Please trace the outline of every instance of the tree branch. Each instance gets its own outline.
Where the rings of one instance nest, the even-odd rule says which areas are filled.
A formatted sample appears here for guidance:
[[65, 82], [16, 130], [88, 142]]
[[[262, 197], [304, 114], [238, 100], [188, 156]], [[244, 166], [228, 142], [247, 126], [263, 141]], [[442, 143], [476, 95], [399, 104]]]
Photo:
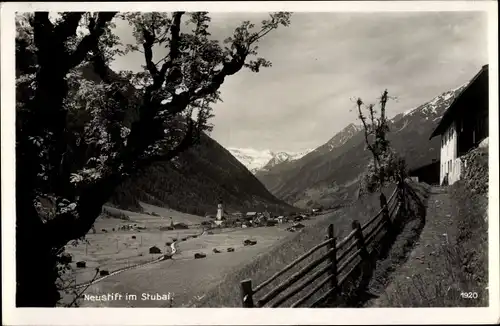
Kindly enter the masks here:
[[187, 129], [185, 134], [181, 141], [172, 149], [169, 150], [165, 153], [154, 155], [149, 156], [139, 161], [135, 168], [142, 169], [150, 165], [151, 163], [163, 161], [169, 161], [176, 157], [187, 149], [191, 147], [194, 142], [194, 138], [196, 131], [195, 122], [189, 117], [187, 124]]
[[89, 25], [89, 34], [84, 37], [77, 46], [76, 50], [71, 54], [69, 59], [68, 66], [68, 70], [76, 66], [82, 62], [89, 51], [94, 47], [94, 43], [97, 43], [100, 36], [104, 33], [106, 24], [112, 20], [117, 13], [118, 12], [100, 12], [96, 21], [91, 20], [91, 22]]
[[54, 30], [56, 36], [60, 41], [64, 42], [70, 37], [75, 35], [80, 21], [85, 12], [70, 12], [62, 14], [62, 21], [58, 24], [56, 26]]
[[[173, 17], [172, 23], [170, 27], [170, 31], [171, 37], [169, 44], [170, 51], [169, 56], [169, 60], [164, 63], [159, 73], [161, 77], [160, 87], [162, 83], [163, 85], [164, 80], [167, 70], [173, 67], [180, 54], [180, 49], [179, 51], [180, 43], [180, 28], [182, 15], [186, 12], [180, 11], [178, 12], [174, 12]], [[173, 75], [170, 73], [169, 77]]]
[[155, 81], [158, 75], [158, 70], [156, 66], [153, 62], [152, 60], [153, 58], [153, 54], [152, 49], [155, 39], [154, 35], [145, 28], [143, 30], [143, 35], [144, 41], [143, 45], [144, 53], [146, 64], [146, 66], [152, 77]]
[[51, 34], [54, 28], [52, 23], [49, 18], [49, 12], [35, 12], [33, 18], [30, 22], [30, 25], [33, 27], [34, 43], [37, 48], [38, 60], [45, 58], [43, 55], [44, 51], [52, 44], [53, 39], [51, 38]]
[[[165, 81], [166, 74], [168, 69], [172, 68], [180, 53], [179, 46], [180, 48], [180, 29], [181, 19], [184, 12], [174, 12], [172, 23], [170, 27], [171, 39], [169, 43], [170, 52], [169, 55], [169, 59], [164, 63], [159, 72], [156, 65], [153, 61], [153, 55], [152, 50], [155, 40], [155, 35], [145, 29], [143, 30], [143, 34], [145, 41], [143, 44], [146, 66], [148, 70], [151, 74], [153, 79], [153, 84], [149, 87], [147, 87], [146, 96], [150, 96], [152, 92], [159, 89]], [[173, 76], [171, 73], [169, 77]]]
[[368, 148], [372, 154], [374, 158], [374, 162], [377, 166], [378, 162], [378, 159], [376, 155], [375, 151], [372, 145], [369, 141], [369, 136], [368, 127], [366, 123], [365, 118], [363, 115], [361, 107], [363, 103], [359, 98], [357, 102], [359, 117], [363, 124], [364, 130], [365, 141]]

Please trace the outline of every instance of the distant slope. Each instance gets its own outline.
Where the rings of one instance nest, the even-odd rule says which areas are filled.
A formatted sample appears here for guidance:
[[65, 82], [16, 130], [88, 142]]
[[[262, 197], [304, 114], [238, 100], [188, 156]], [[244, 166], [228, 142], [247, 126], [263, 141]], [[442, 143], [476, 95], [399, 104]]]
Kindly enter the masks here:
[[[259, 171], [256, 175], [273, 194], [286, 201], [303, 207], [315, 204], [330, 205], [346, 199], [353, 194], [360, 176], [364, 169], [370, 157], [369, 152], [365, 150], [364, 137], [360, 128], [351, 124], [337, 134], [329, 141], [304, 157], [287, 165], [279, 165], [268, 171]], [[422, 105], [392, 118], [389, 125], [391, 130], [388, 137], [393, 147], [406, 158], [409, 169], [433, 162], [432, 159], [439, 159], [440, 139], [428, 140], [430, 134], [453, 99], [465, 85], [444, 93]]]
[[112, 198], [111, 202], [123, 208], [136, 209], [140, 208], [138, 201], [160, 206], [165, 206], [183, 212], [200, 215], [209, 214], [215, 215], [218, 201], [222, 200], [226, 211], [237, 210], [260, 210], [267, 209], [273, 212], [291, 211], [296, 209], [279, 200], [266, 189], [254, 175], [224, 148], [214, 140], [204, 134], [199, 145], [181, 154], [176, 165], [170, 162], [156, 163], [139, 176], [129, 180], [118, 189]]

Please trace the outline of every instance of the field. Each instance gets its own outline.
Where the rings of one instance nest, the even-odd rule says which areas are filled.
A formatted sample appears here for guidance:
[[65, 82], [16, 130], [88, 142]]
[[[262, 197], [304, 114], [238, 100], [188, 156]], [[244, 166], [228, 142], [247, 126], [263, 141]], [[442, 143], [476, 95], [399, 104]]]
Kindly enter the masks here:
[[[87, 289], [86, 294], [95, 295], [118, 293], [123, 295], [122, 300], [98, 301], [83, 300], [80, 305], [86, 307], [152, 307], [221, 306], [232, 307], [239, 306], [239, 281], [249, 277], [258, 282], [262, 281], [323, 239], [328, 224], [335, 223], [336, 235], [341, 238], [350, 232], [352, 219], [358, 219], [362, 222], [379, 209], [378, 198], [372, 197], [359, 201], [354, 207], [347, 207], [331, 213], [314, 217], [301, 223], [306, 227], [299, 232], [292, 233], [285, 230], [291, 224], [285, 224], [269, 227], [229, 229], [215, 230], [198, 237], [178, 242], [177, 251], [172, 260], [161, 261], [122, 272], [104, 279], [92, 285]], [[132, 241], [130, 231], [112, 234], [95, 233], [93, 242], [100, 244], [100, 251], [88, 252], [87, 260], [109, 266], [110, 272], [132, 261], [151, 260], [147, 251], [148, 247], [154, 244], [163, 249], [165, 242], [177, 236], [181, 241], [184, 236], [201, 233], [195, 224], [203, 221], [202, 217], [186, 216], [186, 223], [190, 222], [193, 228], [181, 231], [170, 231], [162, 232], [152, 228], [162, 226], [162, 218], [148, 215], [126, 212], [134, 222], [148, 225], [146, 230], [136, 234], [137, 238]], [[173, 298], [173, 302], [162, 299], [156, 300], [140, 300], [143, 294], [156, 295]], [[116, 254], [116, 243], [120, 244], [122, 240], [129, 245], [123, 245], [120, 254]], [[254, 246], [244, 246], [243, 241], [247, 239], [258, 241]], [[205, 253], [207, 258], [194, 259], [194, 253]], [[136, 249], [140, 236], [144, 237], [142, 249]], [[149, 206], [150, 211], [154, 209], [160, 214], [166, 214], [161, 209]], [[80, 246], [72, 252], [81, 254], [85, 248]], [[125, 299], [125, 294], [132, 294], [138, 297]], [[143, 256], [137, 259], [137, 252], [143, 250]], [[229, 247], [234, 248], [234, 252], [226, 252]], [[180, 221], [180, 216], [170, 211]], [[126, 224], [133, 223], [129, 221], [120, 221]], [[214, 253], [215, 248], [221, 253]], [[114, 240], [119, 236], [120, 241]], [[99, 223], [106, 223], [105, 219]]]
[[[145, 212], [151, 213], [153, 212], [162, 216], [156, 216], [115, 209], [111, 207], [104, 207], [111, 216], [102, 216], [97, 219], [95, 225], [96, 233], [88, 232], [85, 242], [79, 242], [76, 246], [68, 245], [65, 251], [73, 256], [73, 260], [70, 265], [72, 270], [68, 277], [76, 284], [81, 284], [92, 280], [96, 273], [95, 268], [111, 272], [151, 261], [159, 258], [162, 254], [149, 254], [149, 247], [156, 246], [164, 253], [171, 253], [171, 248], [166, 244], [172, 242], [176, 239], [181, 239], [200, 234], [202, 230], [199, 225], [203, 218], [197, 216], [186, 214], [144, 204]], [[170, 225], [170, 216], [174, 223], [182, 222], [189, 225], [189, 229], [166, 231], [161, 231], [160, 227]], [[76, 268], [76, 261], [86, 261], [86, 268]], [[120, 230], [120, 226], [136, 225], [137, 229]], [[129, 217], [129, 220], [122, 219], [124, 215]]]
[[[208, 289], [220, 282], [232, 270], [248, 263], [267, 251], [277, 242], [293, 234], [285, 230], [284, 226], [253, 228], [232, 230], [212, 235], [205, 235], [195, 239], [189, 239], [184, 242], [180, 242], [178, 247], [179, 251], [172, 260], [165, 261], [128, 271], [106, 279], [90, 287], [87, 293], [131, 293], [139, 296], [144, 293], [161, 294], [166, 294], [170, 293], [174, 295], [174, 306], [182, 306], [199, 297]], [[138, 307], [167, 306], [167, 302], [147, 300], [130, 302], [120, 301], [100, 302], [104, 305], [117, 307], [132, 306]], [[257, 240], [257, 245], [244, 247], [242, 243], [245, 239]], [[192, 259], [195, 252], [202, 252], [208, 256], [204, 259]], [[83, 302], [83, 306], [95, 306], [96, 302]], [[227, 252], [228, 247], [234, 248], [235, 252]], [[213, 253], [214, 248], [220, 249], [221, 253]], [[306, 226], [314, 221], [305, 221]]]
[[[314, 223], [307, 227], [301, 232], [293, 234], [271, 248], [266, 252], [244, 265], [234, 269], [229, 273], [223, 276], [223, 280], [218, 285], [211, 288], [200, 300], [191, 302], [192, 306], [203, 307], [241, 307], [240, 290], [240, 281], [250, 278], [254, 287], [266, 280], [314, 246], [321, 242], [327, 234], [327, 226], [334, 223], [335, 235], [339, 240], [346, 236], [352, 231], [351, 224], [353, 220], [357, 220], [362, 224], [379, 211], [380, 207], [378, 196], [373, 195], [362, 198], [350, 207], [345, 207], [315, 219]], [[262, 293], [266, 292], [277, 285], [292, 274], [322, 254], [321, 250], [306, 259], [284, 275], [278, 278], [263, 289]], [[394, 189], [393, 186], [383, 190], [387, 197]]]

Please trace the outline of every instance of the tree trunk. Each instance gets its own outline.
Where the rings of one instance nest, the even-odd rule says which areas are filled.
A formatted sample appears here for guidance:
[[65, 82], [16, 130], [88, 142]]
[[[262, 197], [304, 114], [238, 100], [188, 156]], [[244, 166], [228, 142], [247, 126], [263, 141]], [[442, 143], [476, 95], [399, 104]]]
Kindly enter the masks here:
[[17, 207], [16, 234], [16, 307], [54, 307], [60, 298], [56, 285], [56, 281], [58, 276], [57, 270], [56, 257], [52, 252], [50, 244], [50, 239], [43, 234], [43, 224], [28, 196], [20, 196], [16, 198]]

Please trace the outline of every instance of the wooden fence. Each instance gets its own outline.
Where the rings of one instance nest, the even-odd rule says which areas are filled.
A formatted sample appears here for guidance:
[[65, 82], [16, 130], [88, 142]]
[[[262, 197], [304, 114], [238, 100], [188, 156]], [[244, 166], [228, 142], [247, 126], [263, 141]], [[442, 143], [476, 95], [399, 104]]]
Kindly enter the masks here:
[[[380, 194], [380, 211], [362, 226], [356, 219], [352, 223], [352, 232], [338, 243], [334, 233], [333, 223], [328, 226], [326, 240], [315, 246], [281, 270], [254, 288], [251, 279], [241, 280], [241, 297], [243, 307], [279, 307], [298, 294], [303, 295], [288, 307], [298, 307], [303, 305], [322, 289], [321, 296], [307, 307], [313, 307], [340, 292], [343, 283], [347, 280], [351, 273], [363, 263], [370, 259], [368, 247], [376, 239], [385, 236], [391, 228], [394, 218], [404, 202], [405, 194], [405, 182], [398, 184], [387, 201], [384, 194]], [[326, 247], [327, 251], [320, 257], [307, 264], [288, 278], [259, 298], [255, 298], [256, 294], [291, 269], [320, 249]], [[310, 285], [314, 285], [306, 294], [301, 293]], [[305, 278], [307, 279], [289, 291], [292, 286]], [[320, 281], [317, 282], [323, 275], [328, 275]], [[359, 260], [356, 264], [355, 259]]]

